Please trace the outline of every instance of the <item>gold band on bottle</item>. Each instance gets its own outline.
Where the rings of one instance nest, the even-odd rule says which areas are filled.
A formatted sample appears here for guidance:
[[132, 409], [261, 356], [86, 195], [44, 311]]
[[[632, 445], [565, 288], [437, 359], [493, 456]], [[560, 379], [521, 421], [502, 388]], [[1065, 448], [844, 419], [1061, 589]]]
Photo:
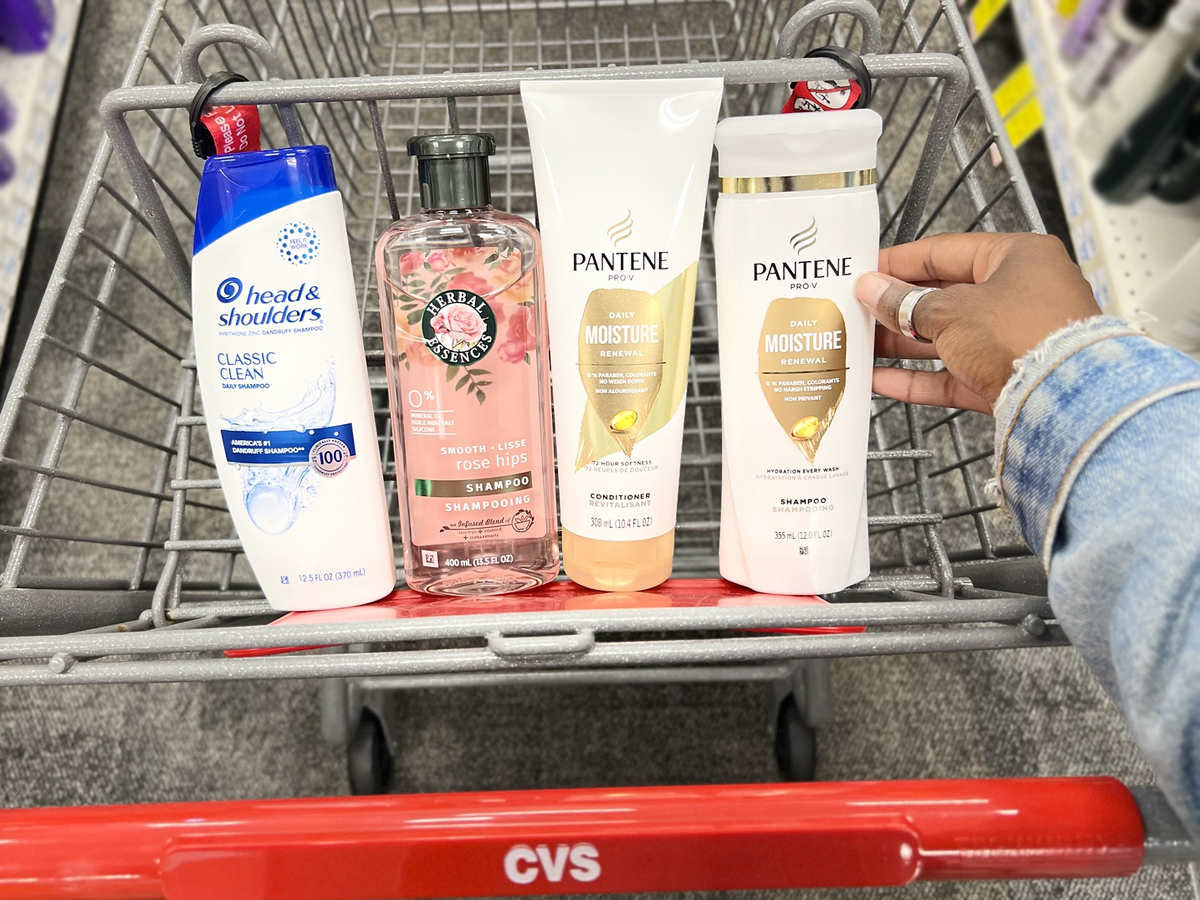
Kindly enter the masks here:
[[836, 189], [874, 185], [876, 181], [876, 170], [872, 168], [854, 171], [795, 176], [754, 177], [740, 178], [727, 177], [722, 178], [721, 192], [728, 194], [750, 194], [796, 192]]

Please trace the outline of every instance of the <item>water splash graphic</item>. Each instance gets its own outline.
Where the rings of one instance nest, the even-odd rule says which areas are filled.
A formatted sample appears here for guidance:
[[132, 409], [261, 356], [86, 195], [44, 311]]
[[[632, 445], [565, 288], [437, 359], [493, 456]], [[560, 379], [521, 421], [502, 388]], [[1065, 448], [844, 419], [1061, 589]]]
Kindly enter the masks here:
[[[267, 534], [276, 535], [286, 532], [317, 495], [318, 487], [309, 465], [258, 466], [242, 465], [243, 503], [251, 520], [259, 530]], [[336, 377], [334, 367], [331, 361], [326, 373], [318, 377], [315, 382], [306, 382], [305, 392], [298, 402], [284, 410], [274, 411], [264, 409], [260, 402], [254, 409], [245, 409], [235, 417], [222, 417], [229, 428], [254, 433], [295, 430], [304, 431], [325, 427], [331, 424], [336, 403]]]

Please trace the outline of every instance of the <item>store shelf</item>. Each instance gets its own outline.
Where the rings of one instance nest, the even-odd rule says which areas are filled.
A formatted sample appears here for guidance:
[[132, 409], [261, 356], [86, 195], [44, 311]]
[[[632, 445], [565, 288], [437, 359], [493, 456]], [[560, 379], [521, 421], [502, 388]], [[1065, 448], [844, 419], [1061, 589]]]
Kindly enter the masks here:
[[1096, 163], [1084, 157], [1073, 141], [1086, 112], [1067, 90], [1072, 75], [1058, 53], [1059, 36], [1050, 0], [1011, 0], [1026, 56], [1032, 66], [1045, 119], [1045, 133], [1077, 257], [1104, 311], [1139, 322], [1145, 320], [1141, 308], [1153, 289], [1200, 238], [1200, 208], [1196, 204], [1168, 205], [1150, 196], [1127, 207], [1109, 204], [1092, 191], [1090, 182]]
[[54, 128], [80, 16], [81, 0], [56, 0], [57, 13], [55, 31], [47, 50], [39, 54], [14, 54], [0, 46], [0, 83], [17, 110], [13, 127], [0, 138], [16, 159], [15, 177], [0, 189], [0, 352], [4, 347]]

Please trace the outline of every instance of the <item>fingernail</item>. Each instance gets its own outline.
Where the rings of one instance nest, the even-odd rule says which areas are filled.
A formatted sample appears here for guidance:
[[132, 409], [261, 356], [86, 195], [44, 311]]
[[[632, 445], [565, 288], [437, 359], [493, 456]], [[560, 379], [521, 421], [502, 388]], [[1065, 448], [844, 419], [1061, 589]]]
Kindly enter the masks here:
[[855, 293], [857, 298], [869, 308], [874, 309], [891, 282], [878, 272], [868, 272], [860, 276], [855, 285]]

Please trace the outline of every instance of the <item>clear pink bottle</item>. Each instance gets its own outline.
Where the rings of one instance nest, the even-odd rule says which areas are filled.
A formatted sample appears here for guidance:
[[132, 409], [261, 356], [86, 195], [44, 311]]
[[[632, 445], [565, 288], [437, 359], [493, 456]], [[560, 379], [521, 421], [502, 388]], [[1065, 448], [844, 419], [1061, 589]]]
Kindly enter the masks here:
[[378, 241], [376, 256], [403, 535], [405, 576], [410, 587], [433, 595], [482, 596], [522, 590], [553, 580], [560, 570], [552, 451], [548, 343], [540, 242], [536, 229], [522, 218], [491, 209], [487, 157], [496, 151], [493, 138], [485, 133], [414, 137], [408, 144], [409, 154], [418, 157], [423, 213], [394, 222]]

